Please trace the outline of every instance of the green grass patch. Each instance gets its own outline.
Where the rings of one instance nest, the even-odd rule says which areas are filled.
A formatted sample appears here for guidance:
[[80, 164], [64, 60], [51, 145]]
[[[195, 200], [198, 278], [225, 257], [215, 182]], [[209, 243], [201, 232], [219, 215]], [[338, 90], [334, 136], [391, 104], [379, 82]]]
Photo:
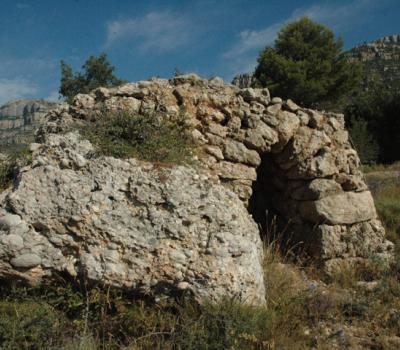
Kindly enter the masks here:
[[381, 164], [367, 165], [363, 165], [362, 169], [364, 173], [376, 172], [387, 171], [400, 171], [400, 161], [398, 161], [391, 164]]
[[65, 321], [61, 313], [56, 311], [52, 307], [45, 303], [30, 301], [13, 302], [1, 301], [0, 304], [0, 349], [46, 349], [57, 344], [59, 340], [64, 333], [64, 325]]
[[[255, 349], [332, 349], [321, 332], [330, 325], [354, 324], [370, 330], [380, 330], [380, 334], [394, 334], [400, 330], [399, 298], [400, 294], [399, 274], [392, 269], [382, 279], [378, 289], [373, 293], [363, 293], [356, 289], [343, 289], [336, 284], [310, 288], [311, 281], [305, 281], [297, 266], [288, 264], [279, 255], [277, 247], [267, 246], [264, 266], [267, 291], [267, 303], [263, 306], [250, 306], [233, 299], [224, 299], [217, 303], [209, 302], [199, 305], [188, 296], [166, 299], [156, 302], [150, 297], [138, 299], [133, 295], [120, 290], [77, 283], [72, 284], [60, 278], [58, 286], [26, 287], [7, 284], [0, 280], [0, 349], [77, 349], [84, 350], [107, 349], [191, 349], [195, 350]], [[342, 348], [351, 348], [351, 343], [344, 342]]]
[[183, 113], [173, 119], [169, 119], [164, 113], [150, 113], [145, 115], [135, 114], [124, 111], [116, 112], [106, 111], [102, 111], [98, 117], [92, 122], [88, 122], [83, 129], [84, 136], [90, 140], [97, 148], [98, 154], [122, 158], [128, 158], [133, 157], [153, 162], [178, 163], [188, 163], [193, 157], [193, 146], [190, 134], [190, 128]]
[[[187, 296], [156, 302], [150, 298], [139, 300], [121, 291], [104, 288], [86, 288], [62, 283], [63, 287], [46, 286], [39, 288], [6, 285], [2, 284], [0, 288], [0, 308], [2, 320], [0, 324], [0, 349], [166, 349], [191, 349], [196, 350], [207, 349], [274, 349], [278, 348], [297, 349], [306, 349], [310, 347], [309, 339], [303, 334], [303, 327], [315, 307], [312, 296], [301, 300], [293, 295], [278, 299], [273, 296], [267, 305], [257, 307], [243, 304], [234, 299], [224, 299], [217, 303], [209, 302], [200, 305]], [[35, 321], [35, 326], [28, 326]]]
[[400, 182], [389, 182], [384, 186], [383, 186], [376, 192], [374, 196], [375, 202], [376, 207], [380, 217], [384, 223], [387, 230], [388, 238], [394, 241], [399, 243], [400, 237]]

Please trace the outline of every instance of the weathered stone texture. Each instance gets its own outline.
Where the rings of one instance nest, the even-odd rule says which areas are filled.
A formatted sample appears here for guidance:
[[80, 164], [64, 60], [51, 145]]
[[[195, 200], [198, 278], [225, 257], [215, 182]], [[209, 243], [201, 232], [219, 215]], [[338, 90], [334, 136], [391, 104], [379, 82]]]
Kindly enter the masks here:
[[[237, 296], [250, 302], [263, 301], [263, 287], [261, 263], [261, 245], [256, 223], [246, 211], [255, 180], [260, 183], [258, 196], [272, 196], [268, 208], [290, 223], [299, 241], [309, 243], [309, 252], [329, 268], [348, 262], [368, 259], [375, 254], [388, 259], [391, 255], [392, 244], [384, 239], [384, 230], [377, 218], [372, 198], [363, 179], [358, 156], [349, 142], [342, 115], [320, 112], [302, 108], [293, 102], [270, 97], [267, 89], [241, 89], [232, 85], [224, 85], [220, 79], [205, 80], [191, 74], [167, 80], [157, 79], [128, 84], [114, 88], [100, 88], [87, 95], [78, 95], [73, 106], [64, 106], [52, 112], [37, 134], [37, 141], [43, 144], [33, 146], [33, 164], [21, 172], [15, 187], [0, 195], [1, 216], [18, 215], [21, 223], [0, 228], [0, 276], [12, 276], [33, 280], [49, 277], [53, 271], [66, 271], [73, 275], [85, 273], [90, 279], [128, 288], [154, 290], [162, 286], [191, 289], [198, 298], [216, 298], [222, 295]], [[174, 118], [179, 113], [185, 113], [193, 127], [192, 134], [199, 151], [196, 169], [180, 166], [164, 168], [135, 160], [119, 160], [111, 158], [92, 159], [92, 145], [73, 132], [62, 136], [80, 119], [90, 120], [97, 117], [96, 111], [105, 106], [112, 110], [124, 109], [141, 113], [150, 112], [161, 113], [166, 118]]]
[[216, 299], [222, 296], [237, 297], [241, 300], [252, 303], [264, 302], [263, 274], [261, 266], [262, 248], [258, 230], [243, 204], [234, 193], [211, 181], [204, 172], [197, 173], [194, 169], [181, 166], [163, 168], [146, 162], [108, 158], [87, 159], [93, 147], [86, 141], [81, 141], [77, 133], [69, 133], [64, 136], [56, 134], [49, 136], [41, 149], [33, 154], [34, 162], [32, 168], [21, 174], [17, 185], [2, 204], [7, 210], [0, 210], [0, 276], [16, 276], [34, 283], [44, 278], [50, 278], [56, 273], [66, 272], [72, 276], [85, 275], [89, 280], [143, 292], [158, 292], [179, 289], [183, 285], [199, 299]]

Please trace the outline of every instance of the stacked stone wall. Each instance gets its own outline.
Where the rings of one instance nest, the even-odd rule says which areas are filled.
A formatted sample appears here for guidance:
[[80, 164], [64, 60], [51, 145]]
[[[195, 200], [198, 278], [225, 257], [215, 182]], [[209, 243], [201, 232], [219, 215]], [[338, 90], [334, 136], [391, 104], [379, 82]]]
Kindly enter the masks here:
[[[233, 85], [227, 85], [219, 78], [208, 80], [201, 79], [195, 75], [185, 75], [168, 80], [156, 79], [127, 84], [117, 88], [100, 88], [87, 95], [77, 95], [72, 105], [54, 112], [39, 134], [61, 130], [66, 120], [93, 117], [93, 111], [105, 106], [110, 110], [126, 110], [136, 113], [158, 112], [171, 119], [184, 111], [193, 128], [192, 134], [198, 148], [198, 160], [202, 168], [207, 170], [211, 178], [233, 191], [248, 207], [255, 190], [258, 197], [268, 196], [268, 208], [257, 208], [272, 210], [289, 223], [296, 241], [304, 243], [313, 257], [319, 259], [329, 270], [350, 261], [362, 261], [376, 255], [385, 259], [391, 256], [392, 244], [385, 240], [385, 231], [377, 216], [372, 196], [363, 178], [357, 153], [350, 143], [343, 115], [318, 111], [300, 107], [290, 100], [284, 101], [277, 97], [271, 98], [268, 89], [239, 88]], [[269, 174], [265, 179], [256, 177], [264, 173]], [[267, 155], [268, 161], [262, 161]]]

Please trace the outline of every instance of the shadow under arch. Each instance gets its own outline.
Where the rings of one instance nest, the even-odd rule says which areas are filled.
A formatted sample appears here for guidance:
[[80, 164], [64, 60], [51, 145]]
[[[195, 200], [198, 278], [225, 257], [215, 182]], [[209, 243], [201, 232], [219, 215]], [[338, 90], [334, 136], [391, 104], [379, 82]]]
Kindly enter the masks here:
[[261, 238], [265, 244], [277, 243], [285, 257], [289, 254], [294, 258], [304, 261], [309, 259], [314, 249], [315, 237], [315, 225], [299, 220], [296, 216], [296, 209], [293, 205], [293, 201], [290, 197], [290, 188], [287, 187], [287, 182], [283, 176], [278, 174], [280, 173], [279, 168], [275, 163], [273, 159], [274, 153], [265, 153], [261, 155], [261, 162], [257, 169], [257, 178], [252, 185], [252, 194], [249, 200], [248, 206], [248, 210], [259, 228]]

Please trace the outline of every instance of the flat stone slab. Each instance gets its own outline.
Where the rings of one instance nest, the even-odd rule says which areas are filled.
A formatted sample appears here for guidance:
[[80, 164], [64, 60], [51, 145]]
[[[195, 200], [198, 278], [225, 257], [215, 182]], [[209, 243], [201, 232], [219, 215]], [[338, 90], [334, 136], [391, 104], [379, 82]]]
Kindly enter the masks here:
[[302, 217], [308, 221], [315, 223], [336, 224], [353, 224], [373, 219], [377, 217], [377, 215], [371, 193], [368, 190], [363, 192], [345, 192], [335, 195], [325, 197], [315, 201], [305, 201], [300, 204], [299, 209]]

